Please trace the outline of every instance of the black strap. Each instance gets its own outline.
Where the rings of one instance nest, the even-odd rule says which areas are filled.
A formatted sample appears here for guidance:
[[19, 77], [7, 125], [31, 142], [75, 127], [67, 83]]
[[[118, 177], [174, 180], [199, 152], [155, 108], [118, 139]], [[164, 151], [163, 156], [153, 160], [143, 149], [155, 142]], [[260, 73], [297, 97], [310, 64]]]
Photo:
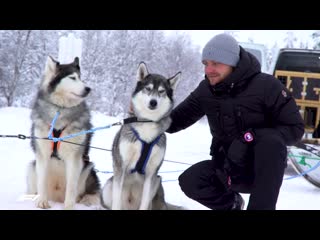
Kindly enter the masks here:
[[157, 144], [160, 139], [162, 135], [161, 133], [156, 139], [155, 138], [152, 142], [148, 143], [142, 140], [137, 132], [132, 126], [131, 129], [136, 137], [141, 142], [142, 146], [140, 157], [136, 164], [135, 168], [131, 170], [131, 173], [137, 172], [141, 174], [145, 174], [145, 166], [149, 160], [152, 149], [155, 144]]
[[140, 157], [135, 167], [134, 171], [136, 171], [141, 174], [145, 174], [144, 169], [145, 168], [143, 168], [148, 155], [151, 147], [152, 143], [149, 143], [143, 142], [142, 151], [140, 155]]
[[154, 122], [150, 120], [140, 120], [136, 117], [128, 117], [130, 118], [123, 119], [123, 123], [126, 124], [137, 122]]

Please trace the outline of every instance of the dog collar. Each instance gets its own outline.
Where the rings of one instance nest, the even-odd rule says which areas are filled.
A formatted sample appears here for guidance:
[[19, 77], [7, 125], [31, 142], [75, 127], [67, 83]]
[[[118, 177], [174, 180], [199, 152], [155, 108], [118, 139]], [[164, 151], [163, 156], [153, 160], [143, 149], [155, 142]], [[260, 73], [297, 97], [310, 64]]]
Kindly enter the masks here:
[[136, 117], [130, 117], [122, 120], [123, 122], [123, 124], [127, 124], [137, 122], [154, 122], [150, 120], [140, 120]]

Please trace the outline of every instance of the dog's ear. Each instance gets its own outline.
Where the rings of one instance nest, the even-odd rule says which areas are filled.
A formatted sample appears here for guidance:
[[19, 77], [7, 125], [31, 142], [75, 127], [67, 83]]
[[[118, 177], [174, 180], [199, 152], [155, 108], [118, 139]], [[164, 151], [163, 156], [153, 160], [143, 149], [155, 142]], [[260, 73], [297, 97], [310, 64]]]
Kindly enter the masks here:
[[178, 85], [178, 83], [180, 80], [181, 76], [181, 72], [178, 72], [177, 74], [167, 80], [173, 90], [175, 90], [177, 85]]
[[79, 66], [79, 57], [75, 57], [73, 64], [77, 66], [78, 64]]
[[48, 56], [45, 68], [45, 72], [48, 73], [55, 73], [56, 71], [57, 66], [59, 65], [59, 62], [55, 60], [50, 56]]
[[137, 80], [138, 82], [143, 80], [149, 73], [146, 65], [144, 62], [141, 62], [139, 65], [137, 75]]

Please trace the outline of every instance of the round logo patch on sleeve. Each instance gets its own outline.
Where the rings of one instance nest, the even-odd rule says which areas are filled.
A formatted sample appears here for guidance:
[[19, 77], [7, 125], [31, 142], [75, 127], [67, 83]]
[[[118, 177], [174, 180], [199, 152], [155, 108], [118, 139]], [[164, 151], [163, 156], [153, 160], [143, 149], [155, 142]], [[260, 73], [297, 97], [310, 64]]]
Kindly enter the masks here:
[[253, 135], [249, 132], [248, 132], [244, 134], [244, 140], [247, 142], [252, 142], [253, 140]]
[[285, 97], [286, 99], [287, 95], [287, 94], [285, 90], [282, 90], [282, 94], [284, 98]]

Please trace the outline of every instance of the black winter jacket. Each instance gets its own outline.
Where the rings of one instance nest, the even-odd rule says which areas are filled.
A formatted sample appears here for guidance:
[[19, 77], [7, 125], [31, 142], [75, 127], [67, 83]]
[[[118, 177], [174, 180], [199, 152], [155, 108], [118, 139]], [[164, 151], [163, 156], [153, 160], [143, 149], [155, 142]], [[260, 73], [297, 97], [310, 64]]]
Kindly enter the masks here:
[[200, 82], [199, 86], [181, 103], [171, 113], [172, 123], [167, 132], [172, 133], [182, 130], [190, 126], [206, 115], [212, 136], [211, 153], [212, 157], [221, 145], [226, 149], [230, 145], [234, 138], [238, 137], [241, 132], [250, 129], [254, 129], [257, 139], [266, 134], [277, 134], [284, 140], [285, 145], [293, 145], [302, 138], [304, 131], [304, 124], [295, 101], [291, 94], [279, 80], [272, 76], [261, 72], [261, 66], [257, 59], [251, 54], [240, 47], [240, 59], [238, 64], [230, 75], [223, 81], [213, 86], [209, 82], [207, 78]]

